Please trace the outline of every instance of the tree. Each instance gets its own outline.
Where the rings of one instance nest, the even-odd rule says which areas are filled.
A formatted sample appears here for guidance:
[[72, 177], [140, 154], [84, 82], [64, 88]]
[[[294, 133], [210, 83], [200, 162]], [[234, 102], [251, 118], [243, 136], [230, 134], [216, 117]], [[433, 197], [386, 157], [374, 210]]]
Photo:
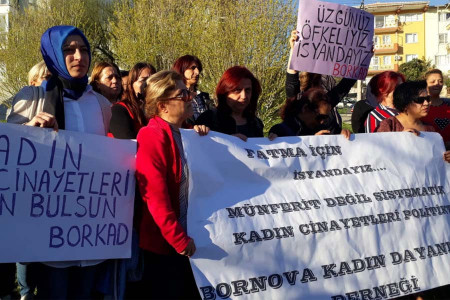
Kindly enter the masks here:
[[177, 57], [187, 54], [197, 55], [203, 63], [203, 72], [200, 84], [201, 89], [212, 94], [220, 77], [227, 68], [236, 65], [243, 65], [250, 69], [261, 82], [263, 89], [258, 108], [259, 117], [263, 120], [267, 131], [278, 118], [276, 112], [285, 98], [284, 87], [286, 66], [289, 54], [287, 41], [288, 35], [295, 25], [294, 0], [248, 0], [244, 1], [230, 0], [211, 1], [207, 0], [173, 0], [169, 1], [151, 0], [120, 0], [115, 5], [111, 32], [113, 37], [111, 43], [119, 64], [122, 68], [131, 68], [137, 61], [146, 61], [154, 65], [158, 70], [170, 68]]
[[405, 75], [407, 81], [408, 80], [420, 80], [424, 79], [424, 75], [427, 71], [433, 67], [430, 61], [422, 60], [418, 59], [414, 59], [409, 62], [402, 64], [399, 68], [399, 72]]
[[0, 79], [0, 99], [4, 99], [18, 92], [23, 86], [27, 85], [27, 73], [32, 66], [42, 60], [40, 49], [40, 39], [45, 30], [52, 26], [59, 25], [71, 25], [76, 26], [83, 30], [89, 41], [93, 52], [93, 61], [113, 58], [112, 53], [109, 49], [109, 41], [108, 22], [111, 10], [103, 0], [74, 0], [68, 1], [51, 0], [40, 2], [40, 6], [30, 6], [23, 9], [16, 9], [10, 13], [10, 29], [7, 34], [0, 36]]

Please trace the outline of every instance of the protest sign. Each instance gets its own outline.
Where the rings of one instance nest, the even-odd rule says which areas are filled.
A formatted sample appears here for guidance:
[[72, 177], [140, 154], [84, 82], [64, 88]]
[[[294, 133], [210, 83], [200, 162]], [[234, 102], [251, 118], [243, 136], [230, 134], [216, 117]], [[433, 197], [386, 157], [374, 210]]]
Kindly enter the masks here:
[[407, 133], [354, 134], [350, 142], [341, 136], [319, 136], [278, 138], [271, 142], [264, 138], [250, 139], [246, 142], [234, 137], [212, 132], [206, 137], [187, 131], [182, 131], [183, 143], [190, 170], [190, 186], [188, 220], [188, 234], [194, 239], [197, 251], [190, 261], [202, 299], [345, 299], [388, 299], [422, 291], [450, 283], [450, 222], [449, 183], [450, 165], [443, 160], [444, 144], [437, 133], [421, 133], [420, 137]]
[[136, 145], [134, 141], [120, 140], [94, 135], [61, 130], [57, 133], [52, 130], [20, 125], [0, 124], [0, 262], [16, 262], [81, 260], [130, 257], [135, 182], [134, 178]]
[[299, 5], [297, 27], [299, 40], [295, 44], [292, 54], [290, 68], [299, 71], [304, 71], [335, 76], [363, 80], [367, 75], [372, 55], [372, 42], [374, 30], [374, 17], [370, 13], [348, 6], [319, 1], [310, 1], [300, 0]]

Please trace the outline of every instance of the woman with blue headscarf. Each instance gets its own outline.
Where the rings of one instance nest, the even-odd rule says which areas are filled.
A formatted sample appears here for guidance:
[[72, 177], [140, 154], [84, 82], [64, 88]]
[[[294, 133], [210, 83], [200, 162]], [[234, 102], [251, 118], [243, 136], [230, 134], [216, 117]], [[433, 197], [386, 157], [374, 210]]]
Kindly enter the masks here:
[[[110, 103], [107, 99], [92, 90], [88, 82], [87, 74], [91, 60], [90, 46], [85, 36], [78, 28], [71, 26], [55, 26], [48, 29], [41, 37], [41, 51], [44, 60], [52, 75], [45, 88], [30, 86], [25, 87], [14, 97], [11, 112], [7, 119], [8, 123], [24, 124], [24, 125], [68, 130], [103, 135], [108, 133], [111, 114]], [[102, 261], [75, 261], [36, 263], [38, 277], [37, 280], [38, 298], [45, 299], [90, 299], [95, 282], [96, 265]]]
[[52, 75], [47, 84], [45, 89], [37, 87], [25, 87], [14, 97], [12, 109], [7, 122], [34, 126], [56, 128], [102, 135], [106, 135], [109, 129], [109, 122], [111, 114], [109, 101], [105, 98], [92, 90], [88, 83], [88, 72], [91, 60], [90, 46], [85, 36], [78, 28], [71, 26], [55, 26], [48, 29], [41, 37], [41, 52], [45, 62]]

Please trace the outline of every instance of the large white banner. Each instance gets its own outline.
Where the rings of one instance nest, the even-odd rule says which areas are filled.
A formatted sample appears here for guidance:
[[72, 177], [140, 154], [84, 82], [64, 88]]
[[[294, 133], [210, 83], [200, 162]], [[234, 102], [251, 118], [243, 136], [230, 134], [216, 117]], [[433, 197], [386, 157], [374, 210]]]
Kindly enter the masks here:
[[18, 262], [80, 260], [130, 257], [135, 182], [134, 178], [135, 164], [136, 142], [127, 140], [117, 140], [105, 137], [62, 130], [57, 133], [51, 130], [21, 125], [0, 124], [0, 262]]
[[202, 299], [388, 299], [422, 291], [450, 283], [450, 222], [449, 183], [450, 165], [443, 161], [444, 146], [441, 137], [434, 133], [421, 133], [420, 137], [407, 133], [354, 134], [349, 142], [341, 136], [320, 136], [278, 138], [272, 142], [264, 138], [243, 140], [213, 132], [203, 138], [191, 131], [183, 131], [183, 142], [190, 169], [190, 188], [188, 218], [188, 233], [195, 241], [197, 251], [192, 258], [191, 263]]

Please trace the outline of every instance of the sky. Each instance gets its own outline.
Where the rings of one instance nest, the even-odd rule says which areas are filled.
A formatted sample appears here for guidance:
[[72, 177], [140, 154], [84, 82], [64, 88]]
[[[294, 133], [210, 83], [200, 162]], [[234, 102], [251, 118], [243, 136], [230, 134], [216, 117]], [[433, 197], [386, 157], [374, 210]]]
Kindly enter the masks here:
[[[393, 2], [406, 2], [425, 1], [429, 1], [431, 7], [432, 6], [443, 5], [449, 3], [450, 0], [413, 0], [415, 1], [409, 0], [400, 0], [396, 1], [388, 0], [389, 1], [383, 0], [365, 0], [364, 3], [366, 4], [370, 4], [378, 2], [386, 3]], [[352, 6], [360, 5], [361, 4], [361, 0], [322, 0], [322, 1], [342, 4]]]

